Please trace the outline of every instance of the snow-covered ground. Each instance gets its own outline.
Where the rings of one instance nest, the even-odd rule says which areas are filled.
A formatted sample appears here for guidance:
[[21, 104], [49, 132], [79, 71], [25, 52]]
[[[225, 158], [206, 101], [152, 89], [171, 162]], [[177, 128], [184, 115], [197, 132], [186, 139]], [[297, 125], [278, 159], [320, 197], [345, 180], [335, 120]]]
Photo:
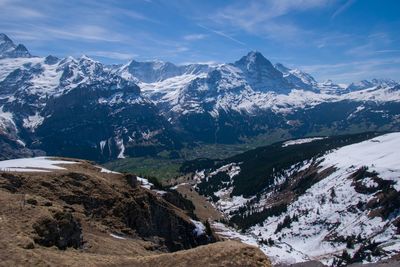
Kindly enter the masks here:
[[65, 164], [80, 164], [75, 161], [59, 160], [54, 159], [50, 157], [35, 157], [33, 158], [26, 158], [16, 159], [10, 160], [0, 161], [0, 171], [13, 172], [50, 172], [54, 170], [65, 170], [65, 168], [56, 165]]
[[[379, 191], [377, 180], [369, 177], [364, 178], [358, 182], [366, 188], [378, 190], [374, 193], [361, 193], [355, 190], [354, 179], [349, 178], [362, 168], [368, 168], [369, 173], [375, 172], [380, 179], [393, 181], [393, 189], [400, 192], [400, 133], [389, 133], [358, 143], [342, 147], [328, 152], [319, 158], [312, 161], [319, 164], [319, 173], [333, 166], [333, 172], [325, 178], [311, 186], [305, 193], [299, 196], [288, 206], [287, 211], [277, 216], [272, 216], [242, 233], [221, 223], [213, 223], [213, 226], [220, 235], [230, 239], [236, 239], [248, 244], [257, 245], [275, 263], [283, 262], [288, 264], [313, 260], [318, 260], [331, 265], [335, 255], [340, 256], [343, 250], [347, 250], [351, 256], [367, 241], [379, 243], [379, 248], [387, 254], [378, 256], [370, 254], [372, 262], [400, 252], [400, 236], [392, 222], [400, 215], [395, 212], [387, 218], [376, 216], [370, 216], [371, 208], [361, 208], [371, 201]], [[227, 182], [227, 186], [215, 193], [220, 199], [213, 204], [228, 218], [231, 211], [243, 206], [252, 199], [229, 198], [232, 186]], [[198, 182], [220, 172], [226, 172], [232, 179], [240, 171], [240, 167], [233, 171], [234, 164], [228, 164], [209, 174], [203, 171], [197, 173]], [[307, 160], [293, 166], [283, 173], [283, 177], [277, 177], [276, 181], [277, 185], [290, 178], [292, 174], [309, 168], [311, 162]], [[257, 203], [251, 202], [251, 209], [260, 211], [268, 203], [270, 194], [262, 194]], [[355, 241], [354, 247], [347, 247], [345, 239], [358, 237], [362, 241]], [[285, 217], [291, 217], [291, 224], [278, 230], [278, 225], [284, 221]], [[305, 139], [289, 141], [291, 145], [312, 141], [316, 139]]]
[[396, 190], [400, 191], [400, 133], [390, 133], [359, 143], [343, 147], [323, 157], [325, 161], [321, 164], [326, 167], [333, 166], [339, 169], [345, 169], [351, 171], [351, 170], [361, 166], [366, 166], [371, 171], [376, 171], [381, 178], [395, 181], [397, 186]]
[[104, 173], [115, 174], [121, 174], [121, 173], [109, 170], [105, 168], [100, 166], [95, 166], [99, 168], [100, 168], [100, 172]]
[[306, 255], [293, 249], [290, 245], [283, 242], [276, 242], [276, 244], [272, 246], [267, 245], [262, 243], [260, 237], [256, 236], [252, 233], [240, 233], [235, 229], [229, 227], [222, 223], [215, 222], [211, 225], [218, 235], [224, 238], [234, 240], [240, 241], [246, 244], [257, 246], [267, 255], [274, 265], [278, 263], [292, 264], [298, 262], [310, 261], [310, 258]]
[[[343, 147], [328, 153], [318, 160], [322, 160], [320, 172], [329, 167], [334, 166], [337, 170], [321, 181], [315, 184], [302, 195], [288, 206], [288, 211], [278, 216], [273, 216], [264, 221], [262, 225], [256, 225], [249, 230], [248, 234], [264, 239], [272, 238], [276, 242], [289, 244], [292, 249], [314, 260], [321, 260], [327, 263], [332, 263], [332, 254], [340, 255], [346, 247], [346, 242], [338, 242], [331, 239], [336, 236], [345, 238], [359, 235], [361, 238], [383, 243], [379, 246], [390, 255], [395, 251], [400, 251], [400, 237], [396, 234], [396, 230], [392, 223], [398, 215], [394, 215], [386, 220], [380, 217], [371, 217], [368, 210], [354, 208], [360, 203], [368, 203], [375, 195], [358, 193], [354, 188], [353, 180], [348, 178], [362, 167], [368, 167], [368, 171], [374, 171], [378, 173], [378, 177], [395, 182], [394, 188], [399, 192], [400, 188], [400, 133], [387, 134], [359, 143]], [[290, 227], [277, 231], [278, 224], [283, 222], [286, 216], [299, 218], [291, 222]], [[368, 178], [363, 183], [369, 187], [377, 186], [375, 182]], [[361, 245], [355, 245], [354, 249], [348, 249], [351, 255]], [[296, 258], [296, 261], [305, 261], [304, 257]], [[277, 250], [276, 245], [272, 250]]]
[[318, 140], [321, 140], [325, 138], [326, 137], [315, 137], [313, 138], [307, 138], [292, 140], [287, 141], [282, 144], [282, 147], [286, 147], [292, 145], [308, 143]]

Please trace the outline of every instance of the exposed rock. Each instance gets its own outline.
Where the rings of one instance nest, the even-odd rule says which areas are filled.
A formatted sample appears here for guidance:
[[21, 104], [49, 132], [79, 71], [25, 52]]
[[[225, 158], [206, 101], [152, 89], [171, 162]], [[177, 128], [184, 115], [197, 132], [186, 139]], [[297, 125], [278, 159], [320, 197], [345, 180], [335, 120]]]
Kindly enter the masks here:
[[65, 249], [69, 247], [80, 248], [83, 244], [83, 240], [81, 224], [75, 219], [71, 213], [67, 212], [57, 212], [53, 218], [49, 217], [42, 218], [33, 224], [33, 228], [38, 236], [34, 239], [37, 244], [49, 247], [52, 246], [56, 246], [60, 249]]
[[127, 182], [131, 187], [135, 188], [141, 184], [139, 183], [136, 175], [130, 174], [126, 174], [125, 177]]

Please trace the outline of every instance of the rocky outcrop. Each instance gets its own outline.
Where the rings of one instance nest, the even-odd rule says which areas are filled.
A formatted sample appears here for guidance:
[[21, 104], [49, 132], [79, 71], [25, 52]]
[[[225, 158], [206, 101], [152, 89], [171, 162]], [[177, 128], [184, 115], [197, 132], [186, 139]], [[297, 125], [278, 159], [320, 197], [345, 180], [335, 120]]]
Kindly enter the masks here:
[[41, 245], [49, 247], [54, 245], [60, 249], [65, 249], [69, 247], [77, 248], [81, 248], [83, 244], [82, 231], [81, 225], [73, 216], [70, 212], [58, 212], [52, 217], [45, 217], [40, 219], [32, 225], [37, 235], [34, 239], [35, 242]]
[[[38, 219], [32, 226], [36, 234], [35, 243], [46, 246], [56, 246], [61, 249], [69, 247], [79, 248], [82, 244], [79, 238], [80, 234], [80, 224], [75, 220], [75, 216], [89, 218], [106, 227], [112, 232], [118, 233], [136, 238], [140, 237], [155, 243], [164, 251], [174, 251], [191, 248], [215, 241], [215, 237], [197, 231], [196, 226], [188, 215], [192, 214], [192, 210], [185, 211], [175, 206], [153, 191], [143, 188], [138, 184], [135, 176], [130, 174], [126, 175], [112, 174], [114, 181], [100, 179], [98, 169], [88, 172], [68, 171], [49, 174], [28, 174], [24, 173], [18, 174], [9, 172], [0, 174], [0, 187], [15, 194], [27, 194], [41, 197], [58, 203], [62, 207], [76, 213], [59, 211], [53, 215]], [[88, 168], [94, 167], [80, 162]]]

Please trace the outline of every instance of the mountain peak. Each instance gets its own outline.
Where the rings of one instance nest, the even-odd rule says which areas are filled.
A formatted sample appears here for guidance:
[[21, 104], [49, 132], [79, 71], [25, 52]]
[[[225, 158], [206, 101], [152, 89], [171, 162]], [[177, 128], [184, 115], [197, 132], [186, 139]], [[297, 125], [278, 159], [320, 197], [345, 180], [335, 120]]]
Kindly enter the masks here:
[[95, 63], [99, 63], [99, 62], [84, 54], [80, 56], [78, 60], [81, 62]]
[[261, 52], [254, 50], [249, 52], [248, 51], [247, 57], [264, 57]]
[[235, 64], [238, 63], [257, 64], [255, 65], [265, 64], [269, 64], [272, 66], [271, 62], [264, 57], [260, 52], [256, 51], [250, 51], [247, 55], [242, 57], [239, 61], [235, 62]]
[[50, 55], [46, 57], [45, 60], [45, 64], [51, 65], [55, 64], [60, 61], [60, 59], [54, 56]]
[[287, 93], [290, 91], [288, 82], [284, 79], [283, 74], [274, 67], [270, 61], [263, 56], [260, 52], [256, 51], [251, 51], [245, 56], [244, 56], [233, 64], [240, 69], [244, 73], [252, 88], [257, 91], [273, 91], [279, 93]]
[[13, 43], [11, 39], [5, 34], [4, 33], [0, 33], [0, 43], [9, 42], [9, 43]]
[[4, 33], [0, 33], [0, 58], [10, 58], [27, 57], [31, 57], [31, 55], [25, 46], [21, 44], [15, 45], [13, 41], [5, 34]]

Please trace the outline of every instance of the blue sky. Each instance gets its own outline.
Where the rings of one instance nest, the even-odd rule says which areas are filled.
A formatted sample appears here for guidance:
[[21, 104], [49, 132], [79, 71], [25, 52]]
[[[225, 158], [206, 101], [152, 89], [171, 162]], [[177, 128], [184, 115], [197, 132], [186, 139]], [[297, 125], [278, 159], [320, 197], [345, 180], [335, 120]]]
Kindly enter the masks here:
[[148, 0], [126, 1], [89, 0], [85, 1], [71, 0], [67, 1], [49, 0], [0, 0], [0, 32], [4, 32], [17, 43], [24, 43], [33, 54], [43, 56], [51, 54], [63, 57], [68, 55], [77, 56], [85, 54], [105, 63], [123, 63], [130, 59], [141, 60], [159, 59], [179, 64], [194, 62], [233, 62], [251, 50], [257, 50], [274, 63], [280, 62], [291, 67], [298, 67], [310, 73], [321, 81], [330, 78], [337, 82], [347, 82], [378, 77], [400, 80], [400, 1], [394, 0], [246, 0], [234, 1], [210, 0]]

